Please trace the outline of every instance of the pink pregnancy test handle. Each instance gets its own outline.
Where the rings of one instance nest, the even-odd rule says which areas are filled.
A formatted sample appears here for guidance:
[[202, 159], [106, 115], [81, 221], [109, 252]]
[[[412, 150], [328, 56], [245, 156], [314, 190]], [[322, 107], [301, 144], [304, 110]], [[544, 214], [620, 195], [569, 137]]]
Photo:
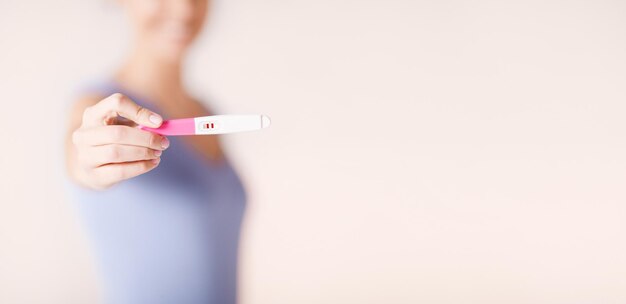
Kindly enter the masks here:
[[140, 126], [140, 129], [167, 136], [192, 135], [196, 135], [195, 129], [195, 125], [194, 118], [184, 118], [186, 119], [181, 119], [165, 120], [159, 128], [151, 128], [143, 126]]

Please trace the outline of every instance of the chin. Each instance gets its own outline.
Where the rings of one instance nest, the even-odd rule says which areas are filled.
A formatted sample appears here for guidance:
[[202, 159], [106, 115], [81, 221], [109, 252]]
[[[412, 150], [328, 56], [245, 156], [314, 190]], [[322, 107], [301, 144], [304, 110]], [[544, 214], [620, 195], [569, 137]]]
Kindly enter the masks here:
[[192, 41], [188, 40], [171, 40], [166, 43], [161, 44], [159, 48], [158, 56], [162, 58], [168, 60], [174, 61], [179, 60], [186, 54], [190, 46]]

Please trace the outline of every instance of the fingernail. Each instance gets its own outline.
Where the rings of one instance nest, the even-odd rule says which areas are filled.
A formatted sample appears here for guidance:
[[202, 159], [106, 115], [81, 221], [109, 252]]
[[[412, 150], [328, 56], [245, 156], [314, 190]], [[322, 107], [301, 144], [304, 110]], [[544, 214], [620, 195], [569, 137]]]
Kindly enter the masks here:
[[154, 153], [155, 156], [158, 157], [162, 155], [162, 151], [160, 150], [155, 150]]
[[170, 144], [168, 139], [165, 137], [163, 137], [163, 139], [161, 145], [163, 149], [164, 149], [168, 148]]
[[158, 159], [154, 159], [153, 158], [152, 163], [156, 165], [157, 164], [160, 162], [160, 158], [156, 158]]
[[155, 114], [151, 114], [153, 115], [150, 115], [149, 120], [156, 125], [160, 125], [162, 122], [162, 118], [159, 116]]

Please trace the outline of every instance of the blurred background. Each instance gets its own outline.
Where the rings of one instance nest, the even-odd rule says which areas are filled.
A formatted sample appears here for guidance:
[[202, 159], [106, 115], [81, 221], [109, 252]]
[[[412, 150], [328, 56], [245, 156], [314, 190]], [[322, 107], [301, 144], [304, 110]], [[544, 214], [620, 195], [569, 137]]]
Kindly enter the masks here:
[[[626, 303], [626, 120], [626, 2], [619, 0], [432, 1], [406, 0], [347, 0], [289, 1], [215, 0], [208, 27], [192, 53], [188, 82], [194, 92], [222, 113], [265, 113], [273, 118], [272, 128], [259, 132], [224, 136], [226, 146], [246, 182], [251, 198], [243, 229], [240, 275], [240, 303]], [[114, 1], [31, 1], [3, 0], [0, 4], [0, 94], [2, 138], [0, 142], [0, 303], [98, 303], [101, 293], [89, 244], [73, 205], [64, 190], [63, 142], [68, 107], [75, 99], [80, 88], [109, 74], [122, 58], [130, 38], [123, 14]]]

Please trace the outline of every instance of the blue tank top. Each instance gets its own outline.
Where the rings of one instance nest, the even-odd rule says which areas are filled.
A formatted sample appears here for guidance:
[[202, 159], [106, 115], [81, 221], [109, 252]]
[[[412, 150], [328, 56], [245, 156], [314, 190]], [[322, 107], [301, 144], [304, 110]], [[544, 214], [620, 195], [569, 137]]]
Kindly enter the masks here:
[[[146, 174], [124, 181], [104, 191], [95, 191], [77, 186], [70, 187], [94, 249], [104, 287], [105, 303], [123, 304], [188, 303], [235, 303], [237, 291], [237, 264], [240, 229], [246, 198], [243, 186], [235, 171], [227, 161], [211, 162], [176, 137], [168, 137], [171, 146], [163, 153], [159, 166]], [[123, 93], [139, 104], [159, 113], [159, 109], [124, 91], [114, 84], [109, 84], [96, 92], [107, 95], [117, 92]]]

